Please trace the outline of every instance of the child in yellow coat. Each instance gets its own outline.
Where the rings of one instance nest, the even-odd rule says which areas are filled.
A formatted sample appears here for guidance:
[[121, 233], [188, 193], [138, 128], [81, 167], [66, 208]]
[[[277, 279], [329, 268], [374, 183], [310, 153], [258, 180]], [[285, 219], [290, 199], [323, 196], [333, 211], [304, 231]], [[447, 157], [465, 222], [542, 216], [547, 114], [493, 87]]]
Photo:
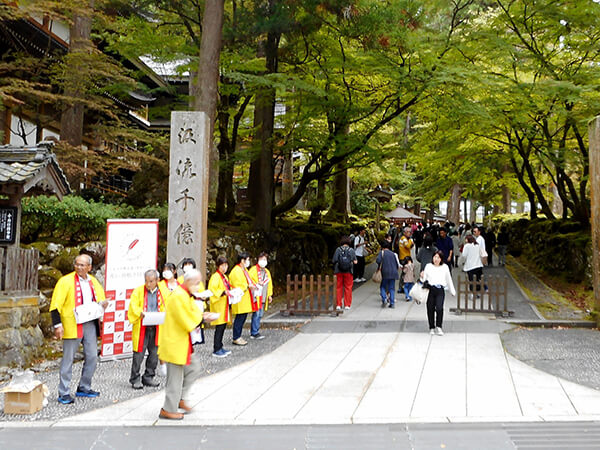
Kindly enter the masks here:
[[265, 337], [259, 332], [260, 324], [264, 311], [267, 311], [269, 305], [272, 301], [273, 289], [273, 280], [270, 272], [266, 267], [268, 263], [268, 253], [262, 252], [258, 257], [258, 263], [250, 268], [249, 274], [253, 282], [257, 287], [256, 294], [253, 299], [252, 306], [251, 331], [251, 339], [262, 339]]
[[216, 261], [217, 267], [217, 271], [211, 277], [208, 284], [208, 289], [214, 294], [210, 299], [209, 307], [211, 312], [215, 312], [220, 314], [219, 318], [212, 323], [215, 327], [213, 352], [213, 356], [218, 357], [225, 357], [231, 354], [231, 350], [226, 350], [223, 346], [223, 336], [227, 324], [231, 322], [230, 316], [228, 294], [232, 287], [226, 274], [228, 267], [228, 262], [227, 258], [223, 256], [219, 256]]

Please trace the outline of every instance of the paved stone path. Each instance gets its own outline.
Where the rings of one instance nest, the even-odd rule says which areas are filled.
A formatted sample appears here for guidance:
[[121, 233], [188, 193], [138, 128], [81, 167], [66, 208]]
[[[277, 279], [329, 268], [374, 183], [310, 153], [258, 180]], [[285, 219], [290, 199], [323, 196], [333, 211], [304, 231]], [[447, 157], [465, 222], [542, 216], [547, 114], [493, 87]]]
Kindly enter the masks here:
[[[71, 405], [62, 405], [57, 402], [57, 393], [59, 378], [57, 369], [36, 373], [35, 377], [46, 384], [50, 390], [49, 402], [47, 406], [37, 413], [30, 415], [4, 415], [3, 410], [4, 395], [0, 395], [0, 424], [5, 421], [17, 422], [22, 421], [54, 421], [64, 418], [96, 409], [118, 404], [153, 393], [158, 393], [162, 396], [163, 386], [152, 388], [146, 387], [142, 390], [134, 390], [128, 382], [131, 368], [131, 359], [122, 359], [102, 362], [98, 364], [93, 380], [93, 388], [101, 392], [100, 397], [95, 399], [77, 398], [75, 403]], [[249, 344], [243, 348], [231, 346], [231, 330], [226, 330], [224, 342], [225, 346], [231, 349], [233, 353], [229, 358], [214, 358], [211, 354], [212, 349], [213, 329], [209, 328], [205, 331], [207, 344], [201, 347], [201, 362], [203, 370], [202, 377], [208, 376], [229, 368], [237, 364], [254, 359], [273, 350], [297, 334], [294, 329], [273, 329], [263, 330], [268, 339], [257, 341], [249, 340]], [[82, 363], [75, 363], [73, 373], [72, 391], [81, 375]], [[164, 382], [164, 378], [157, 376], [157, 380]], [[249, 332], [245, 329], [244, 334]]]
[[[354, 307], [339, 318], [323, 317], [315, 319], [298, 334], [271, 353], [203, 378], [197, 382], [190, 402], [196, 410], [179, 423], [157, 419], [164, 393], [159, 392], [86, 413], [41, 424], [61, 427], [102, 425], [230, 425], [470, 422], [573, 420], [600, 420], [600, 392], [540, 371], [519, 361], [505, 352], [499, 334], [509, 326], [490, 316], [471, 314], [456, 315], [445, 312], [445, 337], [430, 336], [427, 328], [425, 306], [398, 300], [396, 309], [381, 308], [376, 284], [368, 282], [354, 291]], [[455, 305], [453, 297], [447, 297], [446, 310]]]

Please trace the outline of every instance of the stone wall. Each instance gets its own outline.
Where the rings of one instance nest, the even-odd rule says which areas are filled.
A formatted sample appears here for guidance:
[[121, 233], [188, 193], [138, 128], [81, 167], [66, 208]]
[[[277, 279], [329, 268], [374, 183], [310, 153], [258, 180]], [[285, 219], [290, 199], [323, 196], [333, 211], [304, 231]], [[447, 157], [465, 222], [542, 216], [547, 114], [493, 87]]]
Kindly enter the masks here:
[[24, 297], [0, 296], [0, 366], [21, 366], [26, 365], [39, 355], [43, 344], [43, 335], [39, 325], [40, 321], [40, 299], [36, 297]]

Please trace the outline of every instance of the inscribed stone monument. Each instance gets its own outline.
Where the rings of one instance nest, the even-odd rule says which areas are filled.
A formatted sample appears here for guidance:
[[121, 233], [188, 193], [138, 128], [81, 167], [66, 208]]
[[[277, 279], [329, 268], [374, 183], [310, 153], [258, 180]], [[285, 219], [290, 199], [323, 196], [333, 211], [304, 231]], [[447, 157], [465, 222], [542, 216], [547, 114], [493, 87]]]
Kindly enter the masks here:
[[209, 156], [209, 118], [204, 112], [172, 112], [171, 119], [170, 154], [168, 236], [167, 260], [179, 266], [183, 258], [189, 257], [194, 258], [201, 273], [206, 275], [206, 251], [207, 229], [208, 196]]

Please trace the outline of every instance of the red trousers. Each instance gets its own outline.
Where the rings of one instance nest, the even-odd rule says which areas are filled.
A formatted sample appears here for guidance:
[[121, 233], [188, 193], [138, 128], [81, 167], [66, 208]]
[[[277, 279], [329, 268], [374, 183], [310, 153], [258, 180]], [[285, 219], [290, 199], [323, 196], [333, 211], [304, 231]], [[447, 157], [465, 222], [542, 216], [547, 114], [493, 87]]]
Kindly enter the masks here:
[[344, 306], [350, 307], [352, 303], [352, 297], [353, 277], [352, 273], [338, 273], [337, 276], [337, 306], [342, 307], [342, 295], [344, 298]]

